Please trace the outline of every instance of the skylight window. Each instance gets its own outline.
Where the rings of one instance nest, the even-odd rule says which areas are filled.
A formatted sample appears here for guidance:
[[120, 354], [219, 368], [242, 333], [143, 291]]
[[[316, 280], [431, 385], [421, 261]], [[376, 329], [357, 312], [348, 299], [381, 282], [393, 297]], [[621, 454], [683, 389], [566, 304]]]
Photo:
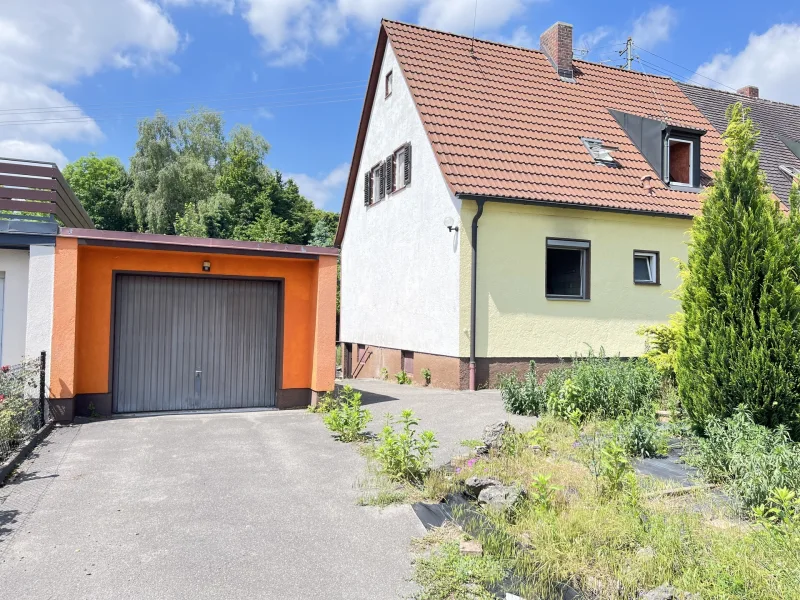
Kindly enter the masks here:
[[616, 159], [613, 156], [613, 152], [619, 149], [618, 148], [605, 145], [601, 140], [589, 138], [581, 138], [584, 145], [597, 164], [604, 164], [608, 166], [618, 167], [620, 166]]
[[791, 179], [800, 178], [800, 169], [793, 167], [784, 165], [780, 165], [779, 167], [781, 171], [791, 178]]

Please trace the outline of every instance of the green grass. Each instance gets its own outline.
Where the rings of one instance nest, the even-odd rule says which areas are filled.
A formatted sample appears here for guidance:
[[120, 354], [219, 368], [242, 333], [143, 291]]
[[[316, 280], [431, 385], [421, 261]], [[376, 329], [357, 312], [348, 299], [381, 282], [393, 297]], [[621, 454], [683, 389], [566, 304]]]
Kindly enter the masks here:
[[[750, 521], [742, 521], [706, 489], [678, 496], [663, 493], [669, 485], [647, 477], [627, 477], [622, 491], [610, 497], [604, 493], [592, 467], [590, 442], [595, 431], [608, 431], [610, 423], [589, 423], [582, 428], [580, 445], [574, 448], [575, 434], [570, 425], [553, 419], [542, 419], [535, 434], [521, 433], [505, 454], [493, 455], [462, 471], [448, 483], [452, 488], [471, 475], [492, 475], [508, 483], [518, 482], [530, 491], [537, 476], [549, 477], [548, 484], [556, 488], [551, 501], [544, 505], [529, 498], [514, 514], [487, 513], [495, 527], [492, 533], [478, 536], [484, 547], [483, 561], [474, 568], [483, 575], [483, 565], [511, 565], [527, 581], [523, 597], [555, 598], [558, 586], [567, 582], [597, 600], [631, 598], [667, 582], [682, 591], [699, 594], [704, 599], [780, 600], [800, 597], [800, 535], [796, 533], [773, 533]], [[467, 598], [453, 591], [460, 584], [463, 594], [475, 593], [475, 584], [486, 584], [486, 578], [468, 579], [459, 574], [465, 558], [457, 556], [451, 543], [443, 543], [418, 566], [415, 578], [427, 595], [420, 598]], [[543, 442], [546, 450], [530, 448], [533, 438], [541, 448]]]

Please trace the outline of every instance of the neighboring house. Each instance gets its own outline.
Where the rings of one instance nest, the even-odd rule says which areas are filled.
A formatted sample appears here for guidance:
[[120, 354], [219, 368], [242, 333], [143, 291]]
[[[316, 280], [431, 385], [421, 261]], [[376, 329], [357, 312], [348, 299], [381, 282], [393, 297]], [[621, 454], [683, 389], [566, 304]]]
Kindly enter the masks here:
[[777, 102], [759, 98], [759, 89], [754, 86], [746, 86], [735, 93], [687, 84], [679, 83], [679, 87], [703, 114], [721, 135], [727, 127], [726, 111], [730, 105], [739, 102], [751, 110], [750, 116], [760, 133], [755, 147], [760, 153], [760, 164], [773, 191], [783, 202], [787, 202], [793, 179], [800, 178], [800, 106]]
[[7, 159], [0, 159], [0, 315], [0, 359], [3, 365], [12, 365], [22, 362], [26, 358], [38, 358], [42, 350], [50, 354], [52, 327], [54, 251], [58, 224], [54, 218], [69, 226], [89, 228], [95, 226], [74, 195], [55, 164]]
[[664, 320], [679, 307], [672, 295], [680, 280], [676, 259], [687, 260], [687, 232], [701, 202], [699, 193], [710, 181], [724, 147], [718, 133], [672, 80], [572, 59], [572, 26], [558, 22], [541, 36], [541, 51], [516, 48], [384, 20], [380, 30], [336, 239], [342, 250], [340, 336], [343, 346], [345, 376], [372, 377], [405, 369], [421, 382], [424, 367], [431, 370], [433, 386], [470, 389], [493, 382], [499, 372], [525, 369], [531, 358], [545, 364], [592, 349], [626, 357], [639, 355], [646, 345], [637, 328]]

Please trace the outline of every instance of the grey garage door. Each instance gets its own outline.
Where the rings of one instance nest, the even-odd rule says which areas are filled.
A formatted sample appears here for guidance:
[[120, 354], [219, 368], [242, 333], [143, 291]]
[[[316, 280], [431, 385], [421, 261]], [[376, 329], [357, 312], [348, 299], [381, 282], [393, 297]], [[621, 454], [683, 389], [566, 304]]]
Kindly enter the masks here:
[[113, 373], [113, 403], [115, 412], [129, 412], [257, 407], [274, 407], [276, 386], [278, 322], [280, 283], [268, 281], [132, 275], [119, 274], [116, 278]]

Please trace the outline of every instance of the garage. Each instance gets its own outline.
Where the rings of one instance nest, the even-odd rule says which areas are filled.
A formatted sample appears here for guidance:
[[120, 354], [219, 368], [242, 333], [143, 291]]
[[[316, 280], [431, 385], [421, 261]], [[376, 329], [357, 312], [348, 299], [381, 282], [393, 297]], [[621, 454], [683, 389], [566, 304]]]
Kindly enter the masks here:
[[49, 377], [50, 409], [59, 421], [70, 421], [73, 417], [192, 410], [299, 408], [308, 406], [334, 387], [336, 352], [336, 296], [338, 251], [333, 248], [69, 228], [61, 228], [56, 238], [53, 292], [53, 346]]
[[280, 282], [247, 279], [182, 277], [150, 275], [117, 274], [114, 288], [113, 413], [211, 409], [275, 407], [280, 297]]

